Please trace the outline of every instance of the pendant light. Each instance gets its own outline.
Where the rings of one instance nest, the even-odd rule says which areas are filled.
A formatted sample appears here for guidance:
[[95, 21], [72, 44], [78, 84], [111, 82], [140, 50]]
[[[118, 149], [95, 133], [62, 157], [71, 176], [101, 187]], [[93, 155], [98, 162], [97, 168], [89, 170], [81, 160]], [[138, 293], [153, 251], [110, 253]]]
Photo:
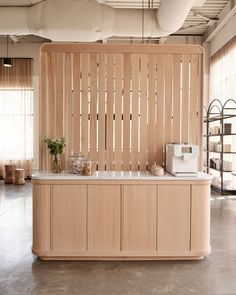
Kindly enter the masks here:
[[11, 58], [8, 57], [8, 34], [7, 37], [7, 57], [5, 58], [3, 58], [3, 66], [6, 67], [12, 67], [12, 62]]

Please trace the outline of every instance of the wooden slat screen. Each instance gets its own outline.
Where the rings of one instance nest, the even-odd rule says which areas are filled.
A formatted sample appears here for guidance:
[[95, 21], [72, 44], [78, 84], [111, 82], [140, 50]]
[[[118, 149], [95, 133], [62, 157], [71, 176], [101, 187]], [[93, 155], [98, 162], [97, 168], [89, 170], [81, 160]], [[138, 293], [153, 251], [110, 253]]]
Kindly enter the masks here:
[[45, 135], [56, 136], [66, 135], [68, 143], [63, 160], [64, 169], [68, 170], [68, 157], [70, 153], [81, 153], [94, 159], [98, 170], [146, 170], [149, 165], [155, 163], [163, 165], [165, 160], [165, 144], [172, 142], [187, 142], [201, 145], [202, 129], [202, 58], [203, 52], [201, 47], [192, 45], [112, 45], [90, 44], [51, 44], [44, 45], [41, 49], [40, 102], [40, 170], [49, 170], [51, 161], [42, 139]]

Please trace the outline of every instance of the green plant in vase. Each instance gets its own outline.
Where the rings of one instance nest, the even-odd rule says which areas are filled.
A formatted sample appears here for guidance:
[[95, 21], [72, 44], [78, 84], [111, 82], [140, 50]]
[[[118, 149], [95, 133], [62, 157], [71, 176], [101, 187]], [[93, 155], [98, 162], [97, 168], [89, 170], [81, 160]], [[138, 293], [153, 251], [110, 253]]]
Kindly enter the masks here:
[[59, 138], [55, 137], [47, 137], [47, 135], [44, 139], [45, 144], [46, 143], [50, 153], [52, 156], [52, 171], [55, 173], [60, 173], [61, 171], [61, 165], [60, 156], [64, 151], [65, 146], [66, 148], [66, 138], [64, 137]]

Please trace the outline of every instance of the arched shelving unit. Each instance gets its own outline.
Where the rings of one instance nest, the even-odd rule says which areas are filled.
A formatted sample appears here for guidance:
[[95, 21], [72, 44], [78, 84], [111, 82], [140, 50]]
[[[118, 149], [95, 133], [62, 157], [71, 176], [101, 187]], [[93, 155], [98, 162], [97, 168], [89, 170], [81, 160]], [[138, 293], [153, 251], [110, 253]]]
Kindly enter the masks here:
[[[220, 172], [220, 185], [215, 185], [213, 180], [213, 187], [218, 189], [222, 194], [236, 194], [236, 183], [231, 183], [233, 184], [225, 186], [225, 174], [229, 173], [236, 176], [236, 172], [231, 169], [225, 169], [225, 155], [231, 155], [236, 157], [236, 147], [232, 148], [232, 143], [230, 150], [226, 150], [225, 141], [225, 136], [236, 136], [236, 133], [234, 132], [232, 127], [234, 118], [236, 123], [236, 101], [232, 99], [228, 99], [224, 104], [219, 99], [215, 99], [210, 102], [204, 121], [206, 125], [206, 134], [204, 135], [206, 138], [206, 146], [205, 150], [206, 156], [206, 160], [205, 167], [208, 174], [212, 170]], [[217, 138], [219, 143], [216, 150], [211, 148], [210, 143], [210, 138]], [[215, 123], [219, 121], [218, 132], [211, 133], [211, 123]], [[212, 154], [218, 154], [218, 166], [215, 166], [213, 161]], [[226, 129], [226, 122], [231, 125], [227, 131]], [[230, 123], [227, 122], [228, 119], [232, 119]]]

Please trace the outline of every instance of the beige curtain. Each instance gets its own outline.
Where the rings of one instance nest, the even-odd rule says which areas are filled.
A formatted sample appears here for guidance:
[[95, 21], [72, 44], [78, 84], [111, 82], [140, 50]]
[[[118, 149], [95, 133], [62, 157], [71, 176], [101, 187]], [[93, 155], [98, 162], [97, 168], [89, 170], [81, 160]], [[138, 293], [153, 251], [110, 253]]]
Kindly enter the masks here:
[[8, 68], [3, 66], [3, 59], [0, 57], [0, 177], [4, 177], [5, 172], [4, 165], [7, 164], [14, 164], [18, 168], [24, 168], [26, 177], [30, 177], [32, 172], [33, 150], [33, 98], [32, 75], [32, 59], [21, 58], [17, 59], [12, 59], [12, 67]]
[[[214, 99], [219, 99], [223, 105], [228, 99], [236, 100], [236, 37], [235, 37], [231, 40], [216, 53], [211, 57], [210, 68], [210, 101]], [[236, 136], [228, 136], [224, 138], [224, 144], [232, 144], [232, 150], [235, 151], [236, 149]], [[225, 154], [223, 159], [232, 162], [232, 170], [236, 170], [236, 156], [229, 154]], [[236, 186], [236, 177], [234, 177], [229, 173], [225, 173], [224, 180], [228, 180], [232, 181], [233, 185]], [[224, 122], [232, 124], [232, 133], [236, 133], [236, 126], [235, 119], [229, 119]], [[226, 106], [235, 108], [236, 105], [230, 101]], [[227, 114], [231, 113], [235, 113], [235, 111], [227, 110]], [[214, 124], [219, 126], [219, 122], [217, 120]], [[216, 172], [217, 178], [220, 175]]]
[[223, 104], [227, 99], [236, 99], [236, 37], [235, 37], [230, 41], [216, 53], [211, 57], [210, 68], [210, 100], [217, 99], [221, 100]]

